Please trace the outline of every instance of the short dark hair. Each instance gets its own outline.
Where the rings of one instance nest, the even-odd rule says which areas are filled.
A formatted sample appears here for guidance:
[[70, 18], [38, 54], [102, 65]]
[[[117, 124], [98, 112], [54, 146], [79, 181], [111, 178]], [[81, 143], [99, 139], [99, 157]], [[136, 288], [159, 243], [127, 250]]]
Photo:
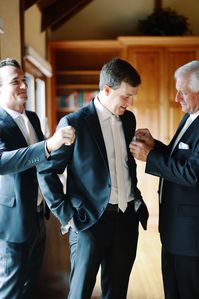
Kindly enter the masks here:
[[[21, 69], [21, 66], [18, 62], [18, 61], [12, 58], [7, 58], [0, 60], [0, 69], [6, 66], [11, 66]], [[0, 88], [2, 85], [2, 74], [0, 74]]]
[[141, 80], [140, 76], [137, 71], [131, 64], [126, 61], [116, 57], [112, 59], [103, 66], [100, 73], [99, 88], [101, 90], [103, 89], [105, 85], [107, 85], [113, 89], [115, 89], [119, 88], [122, 82], [125, 82], [134, 87], [137, 87], [140, 83], [141, 85]]
[[18, 61], [12, 58], [7, 58], [0, 60], [0, 68], [4, 67], [5, 66], [12, 66], [18, 68], [22, 69], [21, 68], [21, 66]]

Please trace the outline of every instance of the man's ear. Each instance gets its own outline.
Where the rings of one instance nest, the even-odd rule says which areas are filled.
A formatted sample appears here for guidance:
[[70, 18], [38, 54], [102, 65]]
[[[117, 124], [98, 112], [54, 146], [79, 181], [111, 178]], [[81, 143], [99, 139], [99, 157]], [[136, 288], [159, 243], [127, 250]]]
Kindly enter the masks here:
[[107, 96], [110, 94], [111, 90], [111, 88], [107, 85], [105, 85], [104, 88], [104, 92], [106, 95]]

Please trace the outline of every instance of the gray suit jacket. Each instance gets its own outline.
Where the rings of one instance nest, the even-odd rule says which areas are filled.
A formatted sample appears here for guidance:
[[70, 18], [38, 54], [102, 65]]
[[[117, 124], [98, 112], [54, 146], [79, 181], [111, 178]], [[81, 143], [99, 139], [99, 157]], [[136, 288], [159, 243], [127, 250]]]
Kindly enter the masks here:
[[7, 240], [5, 241], [20, 243], [26, 241], [29, 236], [36, 227], [36, 210], [38, 187], [35, 165], [46, 160], [43, 136], [40, 126], [39, 120], [37, 116], [34, 112], [26, 112], [29, 119], [36, 132], [38, 139], [42, 142], [26, 147], [28, 146], [23, 135], [15, 122], [7, 112], [0, 107], [0, 239]]

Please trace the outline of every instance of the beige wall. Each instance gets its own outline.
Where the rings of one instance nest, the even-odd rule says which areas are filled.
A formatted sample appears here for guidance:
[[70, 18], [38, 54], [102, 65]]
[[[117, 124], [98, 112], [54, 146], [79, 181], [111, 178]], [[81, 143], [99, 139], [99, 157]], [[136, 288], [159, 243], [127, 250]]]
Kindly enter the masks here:
[[[21, 61], [21, 48], [20, 25], [20, 11], [19, 0], [10, 0], [6, 1], [4, 0], [0, 0], [0, 17], [2, 17], [5, 34], [0, 34], [0, 58], [10, 57], [14, 57], [19, 61]], [[28, 45], [35, 49], [43, 58], [46, 58], [46, 32], [41, 33], [40, 26], [41, 28], [41, 14], [39, 9], [35, 4], [32, 7], [25, 11], [24, 28], [25, 26], [25, 45]]]
[[[112, 39], [122, 35], [135, 35], [137, 31], [138, 20], [144, 19], [153, 12], [155, 0], [93, 0], [93, 1], [61, 27], [58, 30], [49, 32], [49, 38], [53, 40], [76, 39]], [[194, 35], [199, 35], [199, 17], [198, 19], [199, 4], [199, 0], [163, 0], [163, 7], [170, 7], [180, 14], [182, 14], [189, 19]]]
[[164, 3], [164, 7], [171, 7], [178, 12], [178, 13], [183, 15], [188, 18], [188, 21], [191, 26], [193, 35], [199, 35], [199, 16], [198, 18], [199, 10], [199, 1], [197, 0], [164, 0], [163, 3]]
[[27, 46], [31, 46], [39, 54], [44, 58], [46, 58], [46, 32], [41, 32], [41, 13], [37, 5], [33, 5], [33, 6], [26, 10], [25, 13], [25, 45]]
[[21, 52], [20, 25], [20, 13], [19, 0], [11, 0], [7, 1], [3, 0], [0, 0], [0, 17], [1, 15], [3, 21], [3, 25], [5, 33], [0, 35], [0, 49], [1, 53], [0, 54], [1, 58], [9, 57], [13, 57], [19, 61], [21, 62]]

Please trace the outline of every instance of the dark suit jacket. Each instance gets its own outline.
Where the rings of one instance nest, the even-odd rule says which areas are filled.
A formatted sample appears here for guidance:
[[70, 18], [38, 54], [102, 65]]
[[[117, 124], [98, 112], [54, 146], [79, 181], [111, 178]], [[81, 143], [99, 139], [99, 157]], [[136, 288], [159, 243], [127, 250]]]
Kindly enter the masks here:
[[41, 142], [27, 147], [26, 140], [15, 122], [9, 114], [0, 107], [0, 238], [10, 242], [20, 243], [26, 241], [33, 230], [36, 229], [36, 210], [38, 187], [35, 165], [46, 160], [44, 143], [43, 136], [40, 126], [39, 120], [37, 116], [34, 112], [26, 112], [29, 119], [36, 132], [38, 138]]
[[[59, 150], [52, 154], [49, 162], [38, 165], [39, 175], [39, 181], [42, 192], [47, 203], [52, 211], [59, 219], [63, 225], [67, 224], [69, 220], [73, 217], [74, 224], [77, 230], [83, 230], [93, 225], [102, 215], [109, 201], [111, 189], [111, 183], [109, 170], [106, 151], [99, 121], [93, 102], [92, 101], [89, 105], [74, 113], [68, 115], [62, 118], [58, 127], [61, 127], [69, 124], [75, 128], [76, 132], [76, 138], [75, 143], [71, 146], [64, 146]], [[141, 200], [142, 204], [138, 214], [145, 229], [146, 227], [148, 212], [137, 187], [136, 168], [135, 160], [133, 159], [128, 146], [134, 134], [135, 128], [135, 118], [132, 112], [126, 111], [122, 119], [128, 155], [128, 160], [129, 172], [132, 179], [132, 191], [135, 196], [136, 200]], [[55, 173], [62, 173], [67, 166], [67, 192], [64, 197], [62, 185]]]
[[[161, 240], [164, 247], [173, 254], [193, 256], [199, 256], [199, 117], [197, 117], [181, 138], [174, 150], [171, 156], [169, 156], [171, 151], [172, 146], [179, 132], [188, 116], [186, 113], [177, 131], [169, 146], [166, 146], [160, 142], [156, 141], [155, 149], [150, 152], [147, 159], [146, 172], [164, 178], [162, 193], [162, 202], [160, 205], [159, 228], [161, 236]], [[182, 142], [188, 145], [189, 149], [179, 149], [179, 142]]]

